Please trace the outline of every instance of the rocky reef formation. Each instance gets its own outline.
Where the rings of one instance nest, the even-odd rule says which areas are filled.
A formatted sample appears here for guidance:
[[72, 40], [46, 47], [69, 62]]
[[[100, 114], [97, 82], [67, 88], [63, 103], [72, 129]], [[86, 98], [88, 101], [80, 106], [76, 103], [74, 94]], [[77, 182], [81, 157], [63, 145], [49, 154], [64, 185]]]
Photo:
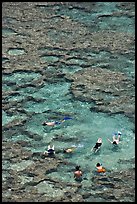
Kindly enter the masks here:
[[124, 113], [125, 115], [134, 119], [135, 108], [134, 103], [135, 105], [135, 87], [133, 82], [126, 77], [123, 73], [119, 72], [115, 72], [104, 68], [105, 69], [99, 68], [86, 68], [84, 69], [79, 71], [72, 75], [68, 76], [68, 81], [69, 79], [72, 83], [71, 88], [71, 92], [75, 98], [82, 101], [93, 102], [94, 102], [95, 106], [91, 107], [91, 111], [98, 111], [105, 112], [113, 114], [120, 113]]

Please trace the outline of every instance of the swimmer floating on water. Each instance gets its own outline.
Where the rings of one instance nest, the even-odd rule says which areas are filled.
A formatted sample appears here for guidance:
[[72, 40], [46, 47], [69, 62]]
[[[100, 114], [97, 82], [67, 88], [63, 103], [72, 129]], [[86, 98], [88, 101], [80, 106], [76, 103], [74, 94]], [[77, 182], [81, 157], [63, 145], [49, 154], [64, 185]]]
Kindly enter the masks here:
[[62, 123], [57, 121], [53, 122], [46, 122], [46, 121], [42, 123], [43, 126], [47, 126], [45, 125], [50, 126], [54, 126]]
[[70, 117], [64, 117], [63, 120], [59, 121], [49, 122], [46, 121], [41, 124], [44, 126], [53, 126], [61, 124], [67, 120], [73, 119]]
[[93, 151], [96, 153], [101, 147], [102, 143], [102, 138], [99, 138], [96, 143], [95, 146], [90, 150]]
[[44, 152], [45, 155], [49, 155], [50, 156], [55, 154], [54, 145], [51, 147], [49, 144], [48, 146], [48, 150]]
[[106, 171], [106, 170], [103, 166], [102, 168], [102, 164], [98, 163], [96, 164], [97, 172], [100, 173], [105, 173]]
[[72, 147], [70, 148], [65, 149], [64, 148], [63, 153], [73, 153], [76, 148], [77, 147]]
[[112, 138], [113, 140], [114, 141], [110, 141], [108, 138], [108, 141], [112, 144], [118, 145], [120, 142], [120, 140], [121, 132], [118, 132], [118, 136], [116, 140], [116, 134], [114, 134]]

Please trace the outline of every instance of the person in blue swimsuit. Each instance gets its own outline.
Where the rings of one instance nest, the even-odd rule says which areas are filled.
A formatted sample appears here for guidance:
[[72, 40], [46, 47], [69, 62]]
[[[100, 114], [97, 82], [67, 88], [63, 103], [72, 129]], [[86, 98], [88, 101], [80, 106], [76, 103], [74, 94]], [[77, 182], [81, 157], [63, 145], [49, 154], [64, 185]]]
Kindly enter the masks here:
[[69, 117], [65, 116], [67, 117], [65, 117], [60, 121], [48, 122], [46, 121], [41, 124], [44, 126], [52, 126], [59, 125], [66, 121], [67, 120], [71, 120], [73, 118]]

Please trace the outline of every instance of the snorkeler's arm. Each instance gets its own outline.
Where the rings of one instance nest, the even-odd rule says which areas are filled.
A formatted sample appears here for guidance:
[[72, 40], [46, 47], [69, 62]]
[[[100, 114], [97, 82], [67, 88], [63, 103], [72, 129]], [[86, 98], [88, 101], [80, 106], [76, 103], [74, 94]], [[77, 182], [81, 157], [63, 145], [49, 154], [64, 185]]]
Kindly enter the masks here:
[[113, 142], [108, 139], [108, 140], [112, 145]]
[[44, 151], [44, 155], [48, 155], [48, 151]]

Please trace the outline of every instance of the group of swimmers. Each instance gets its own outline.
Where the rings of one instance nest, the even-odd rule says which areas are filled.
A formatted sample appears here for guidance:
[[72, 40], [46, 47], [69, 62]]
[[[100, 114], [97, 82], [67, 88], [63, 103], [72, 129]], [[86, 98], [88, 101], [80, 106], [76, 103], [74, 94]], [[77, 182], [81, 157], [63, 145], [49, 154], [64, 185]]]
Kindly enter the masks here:
[[[80, 181], [82, 180], [82, 176], [83, 174], [81, 168], [80, 170], [80, 166], [76, 166], [75, 168], [74, 175], [75, 180]], [[112, 138], [112, 142], [109, 138], [108, 140], [111, 144], [116, 145], [118, 145], [120, 142], [121, 131], [120, 133], [119, 130], [117, 134], [115, 133]], [[98, 138], [97, 142], [96, 143], [91, 150], [92, 151], [95, 153], [101, 148], [102, 144], [102, 138]], [[52, 146], [48, 145], [48, 150], [44, 152], [44, 155], [53, 156], [55, 153], [54, 145]], [[106, 171], [106, 170], [102, 165], [101, 163], [97, 163], [96, 166], [98, 174], [99, 173], [105, 173]], [[60, 122], [44, 122], [43, 125], [53, 126], [57, 124], [60, 124], [66, 120], [64, 119]], [[63, 149], [63, 153], [72, 153], [75, 149], [77, 147], [70, 147], [72, 148]], [[116, 136], [116, 135], [118, 135], [117, 139]]]
[[[112, 142], [109, 138], [108, 140], [111, 144], [118, 145], [120, 142], [121, 132], [118, 131], [118, 136], [116, 139], [116, 133], [113, 135], [112, 140]], [[102, 144], [102, 138], [99, 138], [96, 143], [95, 146], [90, 150], [93, 151], [96, 153], [100, 148]]]
[[[116, 139], [116, 133], [113, 135], [112, 140], [111, 142], [108, 138], [108, 140], [109, 142], [114, 145], [118, 145], [120, 142], [121, 131], [120, 133], [118, 130], [118, 136]], [[82, 172], [80, 168], [80, 166], [76, 166], [75, 173], [74, 171], [74, 176], [75, 180], [81, 180], [82, 178]], [[93, 153], [96, 153], [100, 148], [102, 144], [102, 138], [99, 138], [96, 143], [95, 146], [90, 150], [95, 152]], [[101, 163], [97, 163], [96, 166], [98, 174], [99, 173], [105, 173], [106, 171], [106, 170], [102, 165]]]

